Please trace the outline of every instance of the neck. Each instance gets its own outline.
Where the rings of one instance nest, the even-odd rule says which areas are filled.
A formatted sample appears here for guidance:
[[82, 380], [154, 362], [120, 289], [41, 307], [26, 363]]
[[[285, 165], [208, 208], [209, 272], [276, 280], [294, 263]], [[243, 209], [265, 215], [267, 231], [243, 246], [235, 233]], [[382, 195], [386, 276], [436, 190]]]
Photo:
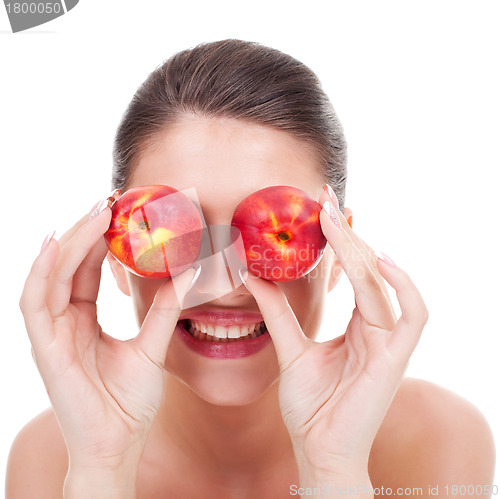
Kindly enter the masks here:
[[211, 404], [202, 399], [187, 386], [167, 373], [165, 381], [165, 395], [155, 424], [165, 444], [174, 448], [178, 454], [183, 455], [192, 463], [198, 464], [206, 469], [224, 470], [230, 473], [256, 471], [264, 471], [268, 472], [288, 458], [293, 458], [293, 450], [288, 432], [283, 422], [278, 402], [278, 382], [274, 383], [259, 399], [245, 406], [219, 406]]

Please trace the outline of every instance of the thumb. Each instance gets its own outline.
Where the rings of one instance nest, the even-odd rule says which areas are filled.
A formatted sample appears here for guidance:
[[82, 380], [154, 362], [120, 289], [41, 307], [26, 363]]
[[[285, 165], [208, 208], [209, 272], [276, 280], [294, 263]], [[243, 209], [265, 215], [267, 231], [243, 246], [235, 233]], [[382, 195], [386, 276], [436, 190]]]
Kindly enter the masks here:
[[308, 339], [304, 334], [283, 291], [273, 282], [264, 280], [245, 271], [240, 271], [240, 276], [246, 287], [254, 297], [261, 312], [268, 331], [272, 338], [281, 372], [287, 369], [304, 351], [307, 346]]
[[152, 361], [159, 366], [163, 367], [169, 343], [180, 314], [185, 296], [194, 284], [200, 275], [201, 269], [200, 265], [195, 265], [169, 280], [159, 288], [138, 335], [134, 340], [138, 348], [142, 350], [148, 357]]

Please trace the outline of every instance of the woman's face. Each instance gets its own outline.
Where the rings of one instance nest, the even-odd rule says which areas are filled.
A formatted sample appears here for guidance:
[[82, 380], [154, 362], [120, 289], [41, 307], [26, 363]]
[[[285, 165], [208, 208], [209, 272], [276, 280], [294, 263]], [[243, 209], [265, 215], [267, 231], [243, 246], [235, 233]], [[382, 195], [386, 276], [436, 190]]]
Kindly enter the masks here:
[[[285, 185], [297, 187], [314, 199], [318, 199], [325, 181], [320, 172], [312, 148], [286, 132], [234, 119], [186, 117], [169, 127], [156, 143], [144, 151], [128, 183], [127, 188], [156, 184], [169, 185], [179, 190], [194, 189], [207, 226], [230, 226], [233, 213], [237, 205], [248, 195], [269, 185]], [[211, 403], [222, 405], [245, 405], [254, 401], [268, 389], [280, 376], [273, 341], [268, 341], [256, 352], [237, 358], [216, 358], [200, 354], [196, 349], [190, 348], [177, 327], [170, 342], [164, 369], [186, 384], [202, 398]], [[227, 288], [227, 270], [224, 265], [203, 265], [200, 277], [186, 298], [185, 305], [196, 304], [182, 312], [181, 317], [190, 316], [209, 327], [225, 326], [233, 321], [239, 328], [243, 324], [255, 324], [262, 320], [256, 301], [243, 285]], [[285, 294], [305, 334], [312, 339], [318, 334], [325, 295], [340, 276], [340, 268], [330, 247], [327, 248], [320, 263], [309, 275], [294, 281], [278, 284]], [[132, 296], [139, 323], [143, 321], [159, 286], [165, 281], [141, 278], [128, 272], [114, 262], [114, 273], [122, 276], [122, 288]]]

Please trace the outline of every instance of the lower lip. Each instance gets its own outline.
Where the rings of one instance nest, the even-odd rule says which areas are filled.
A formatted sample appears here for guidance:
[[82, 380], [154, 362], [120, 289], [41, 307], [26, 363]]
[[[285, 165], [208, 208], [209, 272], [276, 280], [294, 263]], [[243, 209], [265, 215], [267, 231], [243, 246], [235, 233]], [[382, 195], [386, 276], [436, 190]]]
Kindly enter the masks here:
[[231, 342], [216, 342], [204, 340], [198, 340], [193, 336], [183, 327], [182, 323], [178, 323], [175, 329], [181, 338], [190, 349], [197, 353], [210, 358], [217, 359], [232, 359], [243, 358], [255, 354], [261, 350], [272, 341], [268, 331], [256, 338]]

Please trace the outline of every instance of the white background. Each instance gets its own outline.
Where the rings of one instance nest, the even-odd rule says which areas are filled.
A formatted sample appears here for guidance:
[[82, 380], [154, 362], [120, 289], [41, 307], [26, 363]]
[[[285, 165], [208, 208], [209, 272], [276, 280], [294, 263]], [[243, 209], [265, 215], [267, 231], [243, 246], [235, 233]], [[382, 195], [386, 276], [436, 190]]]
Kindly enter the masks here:
[[[83, 0], [67, 15], [24, 33], [12, 34], [5, 11], [0, 9], [0, 88], [1, 298], [0, 375], [1, 383], [0, 467], [4, 469], [10, 444], [21, 427], [50, 403], [32, 359], [18, 303], [25, 278], [46, 234], [55, 229], [57, 238], [110, 190], [111, 150], [115, 129], [134, 91], [154, 68], [175, 52], [202, 42], [232, 37], [260, 42], [289, 53], [310, 66], [318, 74], [344, 126], [349, 146], [349, 177], [346, 203], [354, 212], [354, 230], [373, 247], [387, 253], [414, 278], [429, 308], [430, 318], [407, 375], [424, 378], [456, 392], [480, 408], [500, 442], [499, 366], [500, 332], [497, 315], [500, 305], [498, 251], [499, 206], [498, 186], [500, 122], [500, 48], [499, 9], [497, 1], [406, 1], [212, 2], [95, 1]], [[118, 293], [105, 267], [99, 314], [104, 329], [118, 337], [135, 335], [135, 321], [129, 300]], [[353, 294], [346, 276], [329, 298], [322, 338], [342, 333], [352, 312]]]

